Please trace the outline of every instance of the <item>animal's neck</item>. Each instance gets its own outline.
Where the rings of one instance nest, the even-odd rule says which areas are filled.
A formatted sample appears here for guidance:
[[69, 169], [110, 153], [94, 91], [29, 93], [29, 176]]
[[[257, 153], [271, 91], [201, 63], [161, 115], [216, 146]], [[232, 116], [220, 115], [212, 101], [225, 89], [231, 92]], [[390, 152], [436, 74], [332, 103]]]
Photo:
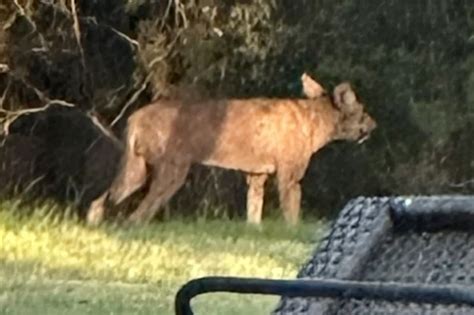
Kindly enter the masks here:
[[313, 118], [313, 125], [316, 127], [313, 133], [313, 152], [317, 151], [324, 146], [329, 143], [333, 141], [337, 135], [338, 130], [338, 125], [341, 119], [341, 115], [339, 111], [335, 108], [328, 97], [326, 101], [318, 102], [317, 110]]
[[337, 117], [336, 122], [335, 122], [333, 131], [331, 134], [330, 139], [331, 137], [330, 142], [340, 140], [344, 138], [344, 136], [341, 129], [342, 123], [342, 118], [343, 120], [342, 114], [338, 111], [336, 111], [336, 115]]

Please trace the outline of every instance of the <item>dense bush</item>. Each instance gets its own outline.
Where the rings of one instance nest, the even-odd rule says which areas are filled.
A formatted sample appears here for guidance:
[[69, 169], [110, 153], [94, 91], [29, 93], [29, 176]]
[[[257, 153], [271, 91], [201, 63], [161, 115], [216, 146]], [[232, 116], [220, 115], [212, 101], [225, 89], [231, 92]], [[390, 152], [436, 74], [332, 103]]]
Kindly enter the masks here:
[[[362, 146], [345, 143], [332, 144], [315, 156], [304, 180], [304, 206], [308, 209], [307, 214], [326, 209], [331, 211], [355, 195], [473, 192], [474, 186], [469, 180], [474, 178], [472, 151], [469, 144], [473, 129], [474, 102], [473, 3], [464, 0], [437, 3], [430, 1], [396, 1], [254, 0], [193, 0], [185, 1], [121, 0], [82, 1], [76, 0], [14, 0], [0, 5], [0, 98], [3, 119], [7, 122], [13, 110], [40, 107], [54, 98], [73, 104], [81, 110], [97, 117], [120, 135], [127, 117], [132, 111], [155, 98], [177, 96], [187, 98], [229, 96], [300, 96], [300, 74], [304, 71], [316, 76], [328, 89], [343, 80], [349, 80], [380, 125], [372, 138]], [[236, 173], [196, 168], [188, 182], [171, 204], [171, 208], [244, 208], [244, 180]], [[275, 206], [274, 193], [269, 196], [269, 206]]]

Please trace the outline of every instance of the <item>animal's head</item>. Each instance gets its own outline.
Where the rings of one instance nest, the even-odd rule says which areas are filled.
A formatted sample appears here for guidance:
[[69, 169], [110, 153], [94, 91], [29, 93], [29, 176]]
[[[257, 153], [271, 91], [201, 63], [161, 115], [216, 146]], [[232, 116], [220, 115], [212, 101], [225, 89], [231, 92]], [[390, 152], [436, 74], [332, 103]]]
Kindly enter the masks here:
[[338, 110], [340, 115], [333, 139], [336, 140], [344, 140], [355, 141], [361, 143], [368, 139], [372, 131], [377, 127], [377, 123], [375, 121], [368, 113], [364, 111], [364, 105], [359, 102], [350, 84], [345, 82], [335, 86], [333, 93], [333, 104]]

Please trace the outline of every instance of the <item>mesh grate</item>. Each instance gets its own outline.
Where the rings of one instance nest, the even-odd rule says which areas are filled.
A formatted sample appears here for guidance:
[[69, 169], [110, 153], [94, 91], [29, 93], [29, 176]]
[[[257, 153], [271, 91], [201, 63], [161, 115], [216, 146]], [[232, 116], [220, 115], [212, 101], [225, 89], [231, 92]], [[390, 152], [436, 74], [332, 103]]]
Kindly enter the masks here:
[[[298, 278], [328, 278], [370, 281], [391, 281], [430, 284], [455, 284], [474, 285], [474, 199], [467, 197], [419, 197], [417, 198], [359, 198], [352, 201], [345, 207], [322, 243], [298, 274]], [[474, 309], [461, 305], [440, 305], [409, 303], [400, 303], [364, 300], [340, 300], [326, 299], [282, 298], [273, 314], [427, 314], [474, 314]]]

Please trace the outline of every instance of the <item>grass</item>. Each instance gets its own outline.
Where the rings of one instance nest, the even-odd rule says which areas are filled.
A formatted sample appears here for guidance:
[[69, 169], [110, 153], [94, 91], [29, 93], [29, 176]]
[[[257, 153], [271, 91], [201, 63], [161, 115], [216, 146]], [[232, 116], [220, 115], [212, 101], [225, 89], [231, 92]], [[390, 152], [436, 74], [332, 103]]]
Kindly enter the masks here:
[[[96, 228], [88, 227], [73, 219], [66, 219], [51, 215], [51, 206], [44, 205], [32, 211], [14, 203], [2, 202], [0, 206], [0, 314], [173, 314], [174, 297], [180, 286], [190, 279], [210, 275], [262, 277], [267, 278], [294, 278], [301, 264], [305, 262], [325, 228], [325, 224], [320, 221], [302, 223], [298, 228], [288, 228], [283, 222], [276, 220], [266, 220], [261, 228], [248, 226], [243, 222], [224, 220], [173, 220], [138, 228], [122, 228], [110, 225]], [[201, 296], [192, 301], [195, 314], [268, 314], [278, 301], [278, 297], [224, 294], [220, 293]], [[26, 215], [19, 215], [26, 212], [33, 212]]]

